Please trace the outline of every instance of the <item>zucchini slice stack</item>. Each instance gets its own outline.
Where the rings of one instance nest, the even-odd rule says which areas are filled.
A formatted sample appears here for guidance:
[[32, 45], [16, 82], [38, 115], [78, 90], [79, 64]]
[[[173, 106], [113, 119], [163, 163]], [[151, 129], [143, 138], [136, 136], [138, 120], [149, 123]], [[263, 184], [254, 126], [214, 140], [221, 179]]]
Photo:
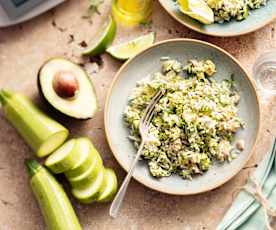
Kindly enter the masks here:
[[75, 139], [72, 139], [66, 142], [58, 149], [46, 159], [45, 164], [53, 173], [64, 173], [72, 187], [72, 194], [80, 203], [90, 203], [94, 201], [101, 202], [107, 202], [112, 200], [117, 191], [118, 184], [116, 175], [112, 169], [104, 167], [102, 159], [100, 155], [88, 138], [83, 137]]

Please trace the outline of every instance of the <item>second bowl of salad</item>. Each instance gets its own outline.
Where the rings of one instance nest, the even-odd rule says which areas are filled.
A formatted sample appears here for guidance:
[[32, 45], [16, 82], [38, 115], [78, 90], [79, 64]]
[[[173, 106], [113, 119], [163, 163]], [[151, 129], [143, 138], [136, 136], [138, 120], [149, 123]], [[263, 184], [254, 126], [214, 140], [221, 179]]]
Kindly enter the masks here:
[[191, 29], [204, 34], [222, 37], [228, 37], [242, 35], [258, 30], [274, 20], [276, 17], [276, 1], [272, 0], [159, 0], [162, 7], [177, 21]]

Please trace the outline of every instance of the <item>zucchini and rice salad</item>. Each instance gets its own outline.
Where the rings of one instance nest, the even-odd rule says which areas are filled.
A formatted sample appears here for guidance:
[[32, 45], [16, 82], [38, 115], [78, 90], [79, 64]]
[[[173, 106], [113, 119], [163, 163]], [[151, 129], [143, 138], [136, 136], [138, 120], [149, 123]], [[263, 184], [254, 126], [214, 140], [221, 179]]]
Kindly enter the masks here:
[[178, 6], [181, 12], [199, 21], [204, 24], [221, 23], [228, 22], [232, 20], [240, 21], [246, 19], [250, 15], [250, 11], [258, 9], [266, 5], [269, 0], [174, 0]]
[[238, 140], [238, 145], [233, 146], [232, 141], [235, 134], [244, 124], [237, 114], [238, 110], [237, 106], [240, 100], [240, 96], [236, 90], [233, 80], [224, 80], [220, 83], [211, 78], [216, 72], [216, 67], [212, 60], [190, 60], [186, 66], [176, 60], [168, 58], [161, 58], [162, 70], [147, 77], [138, 82], [131, 95], [124, 114], [124, 119], [130, 130], [129, 138], [133, 141], [137, 149], [141, 141], [139, 130], [139, 123], [144, 111], [151, 99], [160, 88], [164, 91], [164, 95], [156, 105], [154, 111], [155, 113], [150, 123], [149, 132], [141, 157], [147, 161], [151, 175], [155, 177], [166, 177], [176, 173], [184, 179], [192, 179], [193, 176], [202, 174], [208, 170], [214, 161], [223, 162], [233, 160], [239, 152], [243, 150], [244, 146], [243, 140]]
[[268, 0], [204, 0], [212, 10], [214, 13], [214, 18], [215, 22], [223, 23], [225, 21], [230, 21], [231, 19], [235, 19], [238, 21], [240, 21], [248, 17], [250, 10], [254, 10], [266, 5], [266, 4]]

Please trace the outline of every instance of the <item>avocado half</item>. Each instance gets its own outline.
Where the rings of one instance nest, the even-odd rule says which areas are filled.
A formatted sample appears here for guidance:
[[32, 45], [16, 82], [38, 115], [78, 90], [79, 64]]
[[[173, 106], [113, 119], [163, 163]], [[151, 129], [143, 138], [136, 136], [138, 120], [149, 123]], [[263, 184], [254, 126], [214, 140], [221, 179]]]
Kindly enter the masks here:
[[78, 119], [87, 119], [92, 118], [98, 109], [97, 97], [95, 92], [94, 87], [89, 77], [85, 71], [78, 65], [66, 59], [62, 58], [52, 58], [45, 62], [38, 72], [38, 87], [40, 92], [44, 98], [53, 108], [66, 115], [73, 118]]

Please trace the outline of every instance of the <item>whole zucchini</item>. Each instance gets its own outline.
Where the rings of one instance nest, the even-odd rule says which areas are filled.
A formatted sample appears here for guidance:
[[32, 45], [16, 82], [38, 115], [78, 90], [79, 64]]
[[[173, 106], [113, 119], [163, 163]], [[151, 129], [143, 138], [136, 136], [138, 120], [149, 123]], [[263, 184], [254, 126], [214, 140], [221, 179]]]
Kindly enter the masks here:
[[39, 204], [41, 210], [44, 217], [46, 226], [48, 230], [81, 230], [82, 228], [80, 224], [73, 208], [63, 188], [49, 171], [34, 160], [27, 160], [26, 163], [31, 180], [30, 181], [31, 187], [36, 198]]

